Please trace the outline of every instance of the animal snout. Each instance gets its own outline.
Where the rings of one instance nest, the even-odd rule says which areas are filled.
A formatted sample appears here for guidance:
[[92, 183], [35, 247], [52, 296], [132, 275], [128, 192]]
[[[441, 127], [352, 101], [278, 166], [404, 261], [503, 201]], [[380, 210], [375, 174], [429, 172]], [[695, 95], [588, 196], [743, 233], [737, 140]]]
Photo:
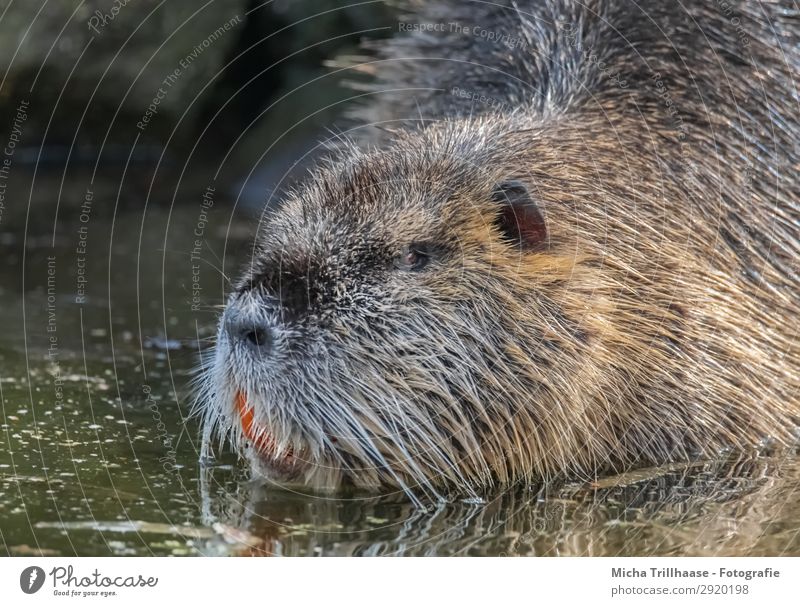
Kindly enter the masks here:
[[244, 314], [233, 311], [225, 315], [225, 327], [231, 342], [243, 345], [249, 349], [262, 355], [266, 355], [271, 351], [274, 340], [272, 329], [264, 320]]

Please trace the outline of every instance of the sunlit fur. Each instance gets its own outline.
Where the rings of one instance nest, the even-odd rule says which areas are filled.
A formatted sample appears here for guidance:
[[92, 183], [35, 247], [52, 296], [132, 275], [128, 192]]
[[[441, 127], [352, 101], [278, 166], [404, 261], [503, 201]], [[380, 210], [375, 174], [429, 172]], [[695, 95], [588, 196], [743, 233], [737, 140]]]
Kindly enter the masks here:
[[[234, 447], [246, 451], [257, 472], [333, 489], [344, 481], [371, 490], [401, 489], [415, 499], [484, 494], [492, 487], [562, 475], [582, 477], [639, 464], [717, 454], [728, 448], [752, 453], [763, 444], [790, 445], [800, 413], [800, 243], [797, 70], [800, 27], [788, 3], [740, 3], [737, 15], [749, 38], [745, 54], [738, 32], [717, 2], [617, 2], [518, 2], [518, 12], [480, 4], [481, 24], [527, 39], [527, 46], [492, 54], [486, 42], [411, 34], [384, 45], [384, 60], [376, 80], [415, 93], [379, 95], [361, 114], [379, 119], [424, 117], [382, 136], [381, 147], [366, 150], [347, 143], [335, 159], [320, 167], [263, 223], [253, 257], [224, 312], [256, 315], [272, 327], [276, 339], [270, 355], [260, 358], [220, 330], [216, 351], [204, 370], [199, 401], [208, 435], [229, 436]], [[498, 233], [493, 187], [509, 178], [523, 182], [547, 219], [546, 247], [526, 253]], [[247, 447], [233, 409], [235, 390], [243, 390], [280, 454], [289, 448], [302, 463], [282, 471]], [[434, 243], [429, 265], [419, 271], [403, 271], [392, 261], [412, 243]], [[506, 102], [504, 107], [467, 106], [449, 93], [452, 86], [482, 91]], [[432, 19], [449, 9], [449, 21], [474, 22], [466, 3], [433, 3], [427, 10]], [[439, 61], [414, 60], [413, 48], [439, 50]], [[575, 24], [583, 48], [559, 25], [559, 19]], [[276, 295], [284, 279], [290, 282], [288, 303]], [[625, 87], [608, 75], [619, 71]]]

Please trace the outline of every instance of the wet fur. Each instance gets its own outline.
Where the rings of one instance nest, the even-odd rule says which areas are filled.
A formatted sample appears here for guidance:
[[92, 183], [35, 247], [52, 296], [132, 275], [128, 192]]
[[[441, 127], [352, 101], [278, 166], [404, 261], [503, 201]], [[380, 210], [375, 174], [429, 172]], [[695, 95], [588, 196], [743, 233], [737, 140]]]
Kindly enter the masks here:
[[[715, 455], [728, 448], [752, 453], [765, 444], [792, 445], [800, 411], [800, 209], [798, 97], [795, 79], [800, 63], [800, 24], [797, 9], [790, 2], [550, 2], [515, 2], [513, 8], [474, 2], [426, 2], [412, 21], [472, 24], [525, 41], [515, 48], [458, 33], [405, 34], [376, 46], [377, 57], [357, 67], [374, 75], [374, 98], [356, 111], [362, 120], [391, 127], [372, 133], [377, 147], [349, 144], [292, 193], [261, 229], [256, 251], [225, 312], [258, 314], [276, 330], [276, 348], [269, 360], [258, 360], [220, 332], [217, 354], [204, 376], [200, 400], [208, 433], [230, 434], [234, 446], [246, 448], [232, 410], [234, 389], [246, 389], [260, 421], [285, 449], [290, 445], [307, 460], [299, 479], [316, 486], [335, 487], [344, 482], [371, 489], [396, 487], [413, 496], [479, 495], [498, 485], [565, 475], [583, 477], [640, 464]], [[492, 188], [509, 178], [522, 181], [547, 219], [548, 238], [544, 249], [525, 253], [498, 234]], [[417, 273], [397, 271], [391, 261], [412, 242], [435, 242], [429, 266]], [[476, 102], [452, 93], [454, 87], [491, 97], [491, 103]], [[257, 469], [264, 461], [250, 453]]]

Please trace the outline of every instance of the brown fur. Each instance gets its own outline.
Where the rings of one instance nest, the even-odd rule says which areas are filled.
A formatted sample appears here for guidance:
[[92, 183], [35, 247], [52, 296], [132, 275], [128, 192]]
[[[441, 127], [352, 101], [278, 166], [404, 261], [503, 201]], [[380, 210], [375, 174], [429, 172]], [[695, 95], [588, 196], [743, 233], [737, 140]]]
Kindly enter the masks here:
[[[384, 136], [383, 148], [364, 151], [350, 146], [287, 199], [262, 232], [257, 254], [233, 296], [227, 314], [250, 314], [279, 335], [268, 360], [256, 360], [222, 332], [208, 417], [242, 443], [229, 403], [232, 386], [247, 391], [260, 421], [284, 448], [305, 454], [296, 474], [310, 483], [397, 486], [406, 491], [480, 493], [490, 486], [563, 474], [584, 476], [646, 463], [717, 455], [728, 448], [753, 453], [766, 444], [793, 445], [800, 411], [800, 318], [797, 95], [791, 84], [792, 65], [798, 65], [797, 46], [777, 52], [779, 40], [798, 41], [798, 28], [775, 12], [773, 24], [784, 38], [769, 39], [769, 19], [746, 3], [751, 50], [759, 60], [744, 66], [726, 45], [737, 36], [713, 2], [694, 2], [681, 19], [659, 4], [648, 5], [652, 17], [679, 46], [706, 32], [708, 42], [686, 49], [677, 63], [658, 37], [631, 48], [618, 42], [653, 33], [624, 15], [622, 0], [581, 9], [571, 1], [534, 4], [505, 23], [552, 53], [546, 100], [515, 108], [466, 110], [435, 95], [419, 94], [421, 121]], [[499, 232], [494, 188], [509, 179], [523, 183], [547, 222], [547, 240], [534, 251], [513, 244]], [[573, 37], [556, 44], [540, 34], [543, 7], [566, 7], [586, 42], [607, 50], [602, 70], [579, 49], [562, 58]], [[418, 272], [394, 272], [391, 260], [417, 242], [433, 243], [429, 266]], [[405, 67], [403, 58], [385, 69], [383, 80], [396, 76], [395, 89], [432, 75]], [[394, 92], [370, 114], [402, 118], [406, 102]], [[528, 85], [534, 96], [543, 93], [541, 65]], [[627, 77], [625, 88], [605, 78], [612, 67]], [[670, 93], [673, 106], [665, 104], [655, 73]], [[415, 43], [413, 34], [394, 43], [402, 50]], [[757, 82], [770, 94], [751, 99]], [[718, 87], [723, 74], [730, 88]]]

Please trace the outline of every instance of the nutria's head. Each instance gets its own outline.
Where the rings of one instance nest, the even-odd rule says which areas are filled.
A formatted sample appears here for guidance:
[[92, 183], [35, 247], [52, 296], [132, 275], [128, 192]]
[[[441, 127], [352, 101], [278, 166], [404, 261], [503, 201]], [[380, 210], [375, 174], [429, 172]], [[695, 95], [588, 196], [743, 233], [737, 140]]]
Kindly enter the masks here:
[[353, 150], [318, 171], [303, 188], [294, 192], [262, 223], [251, 260], [231, 294], [220, 323], [215, 360], [207, 370], [202, 402], [208, 424], [229, 435], [262, 472], [274, 478], [330, 487], [345, 483], [368, 488], [395, 487], [416, 495], [477, 494], [491, 485], [597, 468], [600, 445], [608, 440], [607, 411], [599, 407], [597, 394], [607, 387], [597, 364], [608, 363], [602, 351], [592, 349], [592, 332], [603, 328], [603, 315], [587, 309], [588, 300], [597, 312], [607, 303], [603, 289], [591, 276], [592, 262], [582, 264], [564, 221], [571, 211], [552, 207], [564, 190], [561, 181], [529, 169], [516, 155], [514, 142], [478, 120], [459, 128], [451, 124], [404, 136], [384, 150], [363, 153]]

